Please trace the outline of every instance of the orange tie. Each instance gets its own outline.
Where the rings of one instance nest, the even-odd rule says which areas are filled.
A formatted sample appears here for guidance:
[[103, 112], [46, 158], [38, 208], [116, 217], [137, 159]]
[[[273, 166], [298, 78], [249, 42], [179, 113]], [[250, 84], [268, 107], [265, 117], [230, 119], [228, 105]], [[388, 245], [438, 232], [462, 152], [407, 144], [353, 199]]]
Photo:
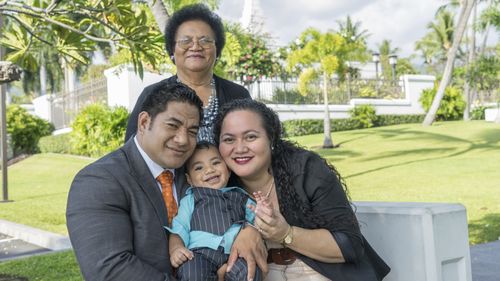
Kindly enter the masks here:
[[178, 208], [173, 193], [173, 175], [169, 170], [164, 170], [156, 179], [160, 182], [162, 190], [162, 196], [164, 200], [167, 209], [168, 221], [170, 227], [173, 219], [173, 217], [177, 214]]

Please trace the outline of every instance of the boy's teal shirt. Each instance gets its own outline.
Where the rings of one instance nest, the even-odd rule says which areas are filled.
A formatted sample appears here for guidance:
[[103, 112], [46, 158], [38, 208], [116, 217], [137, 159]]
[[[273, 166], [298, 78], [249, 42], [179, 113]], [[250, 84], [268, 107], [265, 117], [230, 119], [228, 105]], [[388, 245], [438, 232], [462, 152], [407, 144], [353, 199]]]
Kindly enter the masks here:
[[[194, 208], [194, 197], [192, 193], [192, 186], [186, 191], [186, 195], [181, 200], [177, 215], [174, 217], [171, 228], [164, 226], [167, 230], [180, 236], [183, 241], [186, 248], [190, 249], [204, 247], [210, 248], [216, 250], [219, 246], [223, 246], [225, 254], [229, 254], [232, 245], [236, 236], [239, 232], [243, 224], [234, 224], [221, 236], [203, 231], [190, 231], [191, 218]], [[255, 206], [255, 202], [249, 198], [245, 205], [245, 220], [252, 225], [254, 222], [255, 216], [254, 212], [249, 209], [247, 205], [251, 205]], [[238, 187], [226, 187], [219, 189], [220, 192], [237, 191], [248, 195], [244, 190]]]

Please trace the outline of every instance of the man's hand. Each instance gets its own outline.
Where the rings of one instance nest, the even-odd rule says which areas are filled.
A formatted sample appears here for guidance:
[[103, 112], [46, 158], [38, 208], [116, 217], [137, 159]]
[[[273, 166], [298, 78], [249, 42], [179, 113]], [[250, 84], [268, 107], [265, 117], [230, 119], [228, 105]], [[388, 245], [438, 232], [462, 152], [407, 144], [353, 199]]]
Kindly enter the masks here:
[[233, 244], [227, 264], [228, 264], [226, 272], [229, 272], [239, 256], [247, 262], [248, 272], [247, 280], [252, 281], [255, 275], [256, 265], [260, 268], [264, 276], [266, 276], [268, 271], [267, 260], [267, 251], [260, 234], [257, 230], [252, 227], [246, 227], [240, 231]]

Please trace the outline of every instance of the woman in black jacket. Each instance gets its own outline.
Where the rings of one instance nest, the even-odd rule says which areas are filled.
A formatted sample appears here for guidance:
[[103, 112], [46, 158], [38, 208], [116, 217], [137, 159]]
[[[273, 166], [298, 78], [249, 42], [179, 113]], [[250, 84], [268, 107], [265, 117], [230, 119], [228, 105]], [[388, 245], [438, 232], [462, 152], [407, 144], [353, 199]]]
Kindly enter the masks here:
[[260, 204], [256, 211], [255, 227], [261, 232], [269, 250], [268, 254], [269, 274], [266, 280], [350, 280], [369, 281], [382, 280], [388, 273], [390, 269], [371, 247], [361, 234], [356, 218], [346, 194], [346, 186], [335, 168], [317, 154], [304, 149], [281, 138], [281, 124], [276, 113], [260, 102], [249, 100], [236, 100], [223, 107], [214, 125], [214, 133], [222, 157], [234, 174], [238, 177], [240, 184], [248, 192], [255, 195]]
[[212, 126], [213, 120], [218, 112], [220, 106], [234, 99], [250, 98], [249, 92], [242, 86], [214, 75], [213, 70], [216, 61], [220, 56], [225, 44], [225, 34], [223, 25], [220, 17], [211, 11], [204, 4], [196, 4], [185, 7], [174, 13], [169, 20], [165, 29], [165, 35], [166, 49], [171, 59], [177, 67], [177, 74], [171, 77], [156, 83], [145, 88], [139, 97], [129, 118], [126, 132], [125, 141], [135, 134], [137, 129], [137, 119], [143, 103], [147, 96], [151, 94], [155, 88], [161, 87], [166, 83], [180, 82], [187, 85], [195, 91], [204, 104], [204, 116], [198, 135], [198, 141], [204, 141], [213, 142]]

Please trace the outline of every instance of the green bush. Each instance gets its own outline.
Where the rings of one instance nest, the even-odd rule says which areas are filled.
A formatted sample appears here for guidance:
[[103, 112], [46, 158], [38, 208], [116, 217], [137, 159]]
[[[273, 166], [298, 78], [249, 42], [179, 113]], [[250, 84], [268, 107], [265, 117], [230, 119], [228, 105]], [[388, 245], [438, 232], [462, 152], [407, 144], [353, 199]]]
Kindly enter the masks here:
[[[323, 119], [300, 119], [298, 120], [289, 120], [282, 122], [285, 137], [292, 137], [313, 134], [323, 133]], [[422, 123], [425, 115], [378, 115], [376, 122], [372, 125], [375, 127], [411, 123]], [[331, 132], [359, 129], [359, 121], [352, 118], [345, 119], [331, 119]]]
[[317, 119], [298, 119], [296, 120], [289, 120], [282, 122], [283, 129], [284, 135], [288, 137], [295, 136], [300, 136], [304, 135], [315, 134], [323, 132], [323, 120]]
[[128, 117], [128, 111], [123, 107], [111, 108], [105, 105], [99, 104], [94, 104], [86, 107], [77, 115], [72, 125], [71, 139], [72, 143], [72, 147], [77, 154], [95, 157], [99, 157], [120, 147], [123, 143]]
[[11, 105], [7, 107], [6, 114], [6, 119], [7, 133], [10, 135], [13, 148], [14, 156], [16, 156], [25, 153], [31, 154], [39, 151], [37, 146], [39, 139], [43, 136], [49, 135], [54, 129], [53, 125], [45, 120], [31, 114], [25, 109], [17, 105]]
[[401, 124], [420, 123], [422, 123], [425, 117], [425, 115], [379, 115], [375, 126], [377, 127], [381, 126], [385, 126]]
[[71, 135], [68, 133], [65, 134], [45, 136], [40, 139], [38, 145], [42, 153], [53, 153], [70, 154], [74, 154], [71, 145]]
[[[451, 86], [446, 88], [445, 93], [442, 100], [437, 112], [436, 117], [436, 121], [445, 120], [456, 120], [460, 119], [463, 115], [464, 110], [466, 105], [461, 91], [455, 87]], [[427, 113], [430, 108], [437, 91], [437, 86], [432, 89], [427, 89], [423, 90], [422, 94], [419, 100], [422, 106]]]
[[358, 128], [370, 128], [374, 126], [376, 124], [377, 120], [376, 110], [375, 109], [372, 105], [368, 104], [363, 104], [365, 105], [357, 105], [352, 109], [349, 112], [352, 119], [357, 123], [356, 126]]
[[373, 87], [369, 85], [365, 86], [364, 86], [359, 89], [359, 97], [362, 98], [376, 98], [377, 96], [377, 90]]
[[471, 119], [474, 120], [484, 120], [485, 118], [485, 111], [487, 107], [480, 105], [481, 106], [474, 107], [472, 110], [471, 115]]

